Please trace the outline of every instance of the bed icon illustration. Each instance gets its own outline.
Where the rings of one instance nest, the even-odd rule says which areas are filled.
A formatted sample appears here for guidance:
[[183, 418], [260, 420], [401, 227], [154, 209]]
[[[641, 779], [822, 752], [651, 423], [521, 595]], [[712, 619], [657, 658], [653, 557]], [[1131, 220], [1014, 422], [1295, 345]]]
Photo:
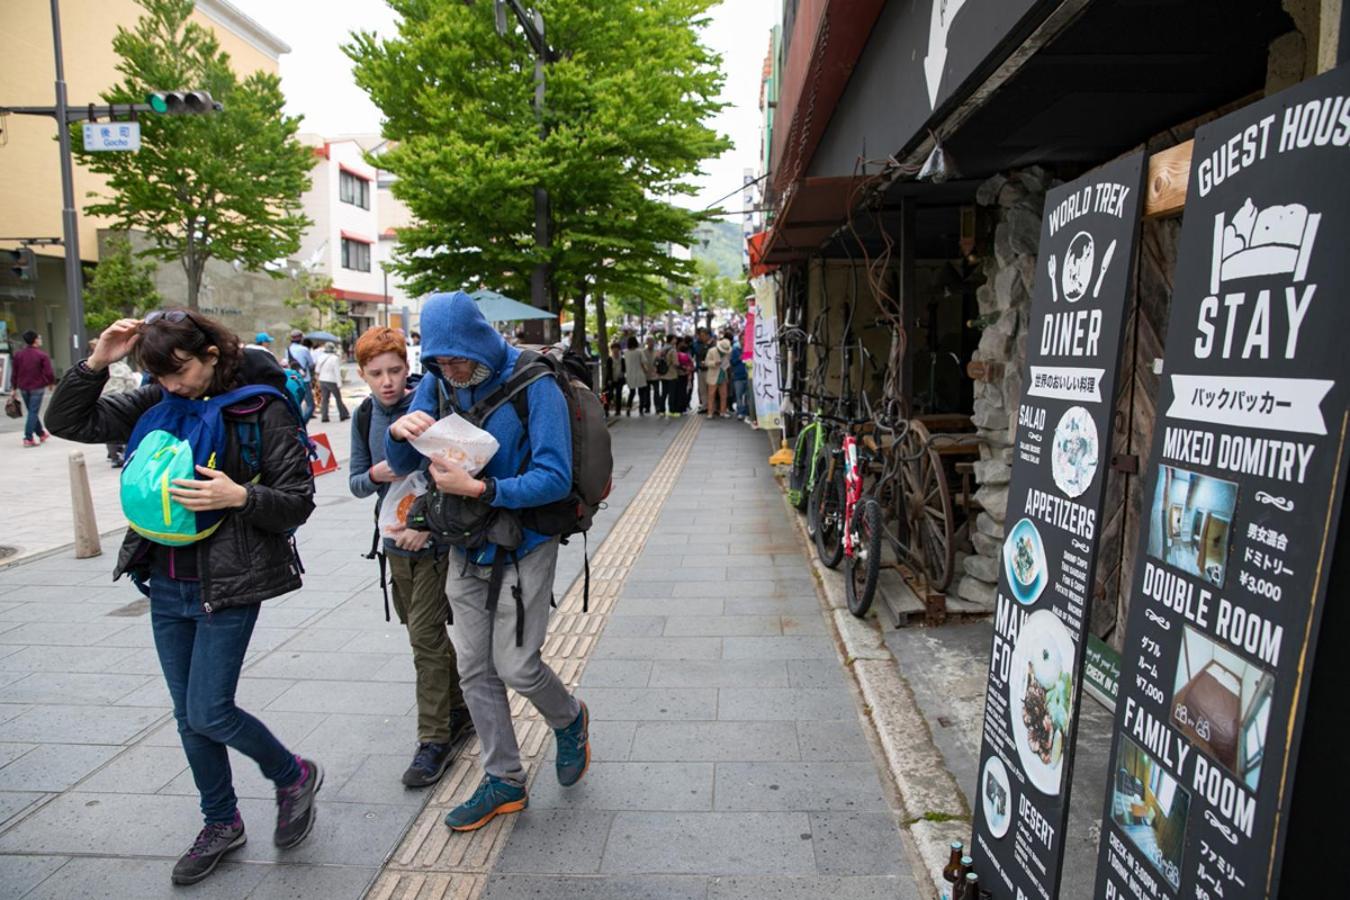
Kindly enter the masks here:
[[1297, 283], [1305, 279], [1321, 217], [1321, 213], [1312, 213], [1302, 204], [1272, 205], [1258, 211], [1251, 198], [1247, 198], [1239, 210], [1226, 221], [1222, 212], [1215, 216], [1210, 287], [1211, 293], [1217, 294], [1224, 283], [1252, 277], [1287, 274]]

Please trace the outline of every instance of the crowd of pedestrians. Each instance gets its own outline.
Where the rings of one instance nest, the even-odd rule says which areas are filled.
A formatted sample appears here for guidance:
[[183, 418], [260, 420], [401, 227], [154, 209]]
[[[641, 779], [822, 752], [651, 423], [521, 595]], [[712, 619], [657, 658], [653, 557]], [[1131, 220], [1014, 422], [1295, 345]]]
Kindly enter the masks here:
[[638, 417], [650, 414], [671, 417], [697, 412], [709, 418], [727, 418], [748, 419], [748, 370], [743, 358], [743, 347], [736, 332], [728, 328], [718, 335], [708, 328], [698, 327], [692, 336], [655, 332], [641, 342], [635, 334], [625, 333], [611, 343], [602, 363], [602, 395], [608, 415], [633, 416], [635, 406]]
[[[534, 376], [539, 357], [505, 341], [465, 293], [430, 296], [411, 345], [395, 329], [373, 328], [355, 343], [356, 360], [371, 395], [352, 412], [351, 493], [375, 498], [376, 524], [370, 556], [390, 589], [395, 614], [406, 628], [416, 671], [417, 731], [412, 759], [400, 780], [409, 788], [424, 788], [440, 779], [473, 730], [480, 738], [485, 776], [474, 794], [445, 818], [452, 831], [471, 831], [528, 805], [526, 780], [506, 689], [526, 697], [556, 732], [555, 776], [566, 787], [577, 783], [590, 767], [589, 712], [542, 659], [561, 535], [573, 533], [553, 523], [576, 517], [578, 484], [570, 429], [576, 426], [562, 380]], [[120, 488], [130, 525], [112, 575], [126, 576], [149, 598], [151, 629], [183, 750], [200, 798], [203, 826], [170, 872], [174, 884], [198, 883], [247, 840], [226, 748], [252, 759], [275, 787], [277, 804], [273, 841], [283, 851], [302, 843], [313, 830], [325, 770], [318, 761], [298, 755], [234, 698], [262, 602], [300, 589], [305, 571], [294, 536], [316, 508], [307, 422], [313, 414], [313, 391], [293, 392], [295, 375], [324, 389], [323, 419], [332, 396], [345, 420], [331, 345], [316, 353], [296, 331], [280, 362], [263, 332], [245, 346], [219, 322], [196, 311], [175, 308], [113, 323], [56, 387], [46, 415], [52, 433], [69, 440], [124, 446], [128, 460]], [[633, 340], [635, 383], [643, 401], [681, 412], [696, 368], [689, 341], [663, 340], [644, 349]], [[412, 443], [449, 412], [461, 412], [490, 433], [500, 446], [482, 471], [472, 475], [445, 455], [424, 456]], [[25, 442], [47, 437], [35, 411], [54, 378], [36, 335], [26, 336], [23, 397], [32, 421]], [[393, 524], [381, 527], [381, 502], [394, 486], [418, 476], [427, 489], [408, 510], [399, 502]], [[146, 383], [109, 388], [115, 370], [134, 355]], [[152, 439], [176, 452], [136, 455]], [[149, 521], [132, 511], [150, 509]]]

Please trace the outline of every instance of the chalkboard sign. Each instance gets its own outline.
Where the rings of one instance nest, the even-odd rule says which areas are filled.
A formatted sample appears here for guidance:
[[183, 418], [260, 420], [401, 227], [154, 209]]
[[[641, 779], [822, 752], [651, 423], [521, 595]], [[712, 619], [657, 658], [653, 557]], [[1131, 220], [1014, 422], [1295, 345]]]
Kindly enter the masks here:
[[1204, 127], [1196, 135], [1169, 323], [1157, 428], [1146, 469], [1144, 519], [1128, 620], [1094, 898], [1250, 898], [1275, 896], [1300, 729], [1345, 480], [1350, 330], [1346, 245], [1350, 227], [1350, 70], [1338, 70], [1256, 103]]
[[982, 886], [998, 898], [1050, 898], [1058, 895], [1085, 651], [1084, 631], [1095, 571], [1098, 531], [1109, 457], [1116, 378], [1142, 199], [1144, 154], [1122, 158], [1047, 193], [1029, 327], [1023, 398], [1019, 407], [986, 699], [972, 854]]

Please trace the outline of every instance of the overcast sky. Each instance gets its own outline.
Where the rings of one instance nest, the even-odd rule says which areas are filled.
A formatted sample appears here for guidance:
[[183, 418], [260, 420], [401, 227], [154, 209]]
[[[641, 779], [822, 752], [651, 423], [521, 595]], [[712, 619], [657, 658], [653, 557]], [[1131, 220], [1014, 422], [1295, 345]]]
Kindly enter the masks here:
[[[305, 115], [303, 130], [328, 135], [379, 132], [380, 112], [355, 84], [350, 74], [351, 64], [339, 48], [352, 29], [365, 29], [391, 35], [396, 33], [394, 14], [381, 0], [229, 0], [232, 4], [289, 44], [293, 51], [282, 58], [282, 76], [290, 113]], [[714, 122], [716, 129], [730, 136], [737, 146], [717, 160], [705, 162], [706, 176], [698, 181], [699, 194], [683, 201], [690, 207], [701, 208], [740, 186], [744, 168], [757, 168], [760, 117], [758, 99], [762, 63], [768, 47], [768, 31], [778, 20], [782, 0], [728, 0], [714, 9], [704, 42], [721, 55], [727, 77], [722, 100], [731, 104]], [[734, 197], [723, 204], [739, 210], [740, 201]]]

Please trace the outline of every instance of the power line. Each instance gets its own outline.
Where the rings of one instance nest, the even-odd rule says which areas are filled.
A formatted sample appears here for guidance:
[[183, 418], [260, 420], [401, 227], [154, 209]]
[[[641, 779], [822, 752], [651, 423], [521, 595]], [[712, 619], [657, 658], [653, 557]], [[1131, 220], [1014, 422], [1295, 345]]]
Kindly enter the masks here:
[[714, 207], [723, 200], [727, 199], [764, 180], [768, 177], [770, 173], [766, 173], [750, 182], [746, 182], [736, 189], [716, 199], [703, 208], [700, 212], [705, 211]]

